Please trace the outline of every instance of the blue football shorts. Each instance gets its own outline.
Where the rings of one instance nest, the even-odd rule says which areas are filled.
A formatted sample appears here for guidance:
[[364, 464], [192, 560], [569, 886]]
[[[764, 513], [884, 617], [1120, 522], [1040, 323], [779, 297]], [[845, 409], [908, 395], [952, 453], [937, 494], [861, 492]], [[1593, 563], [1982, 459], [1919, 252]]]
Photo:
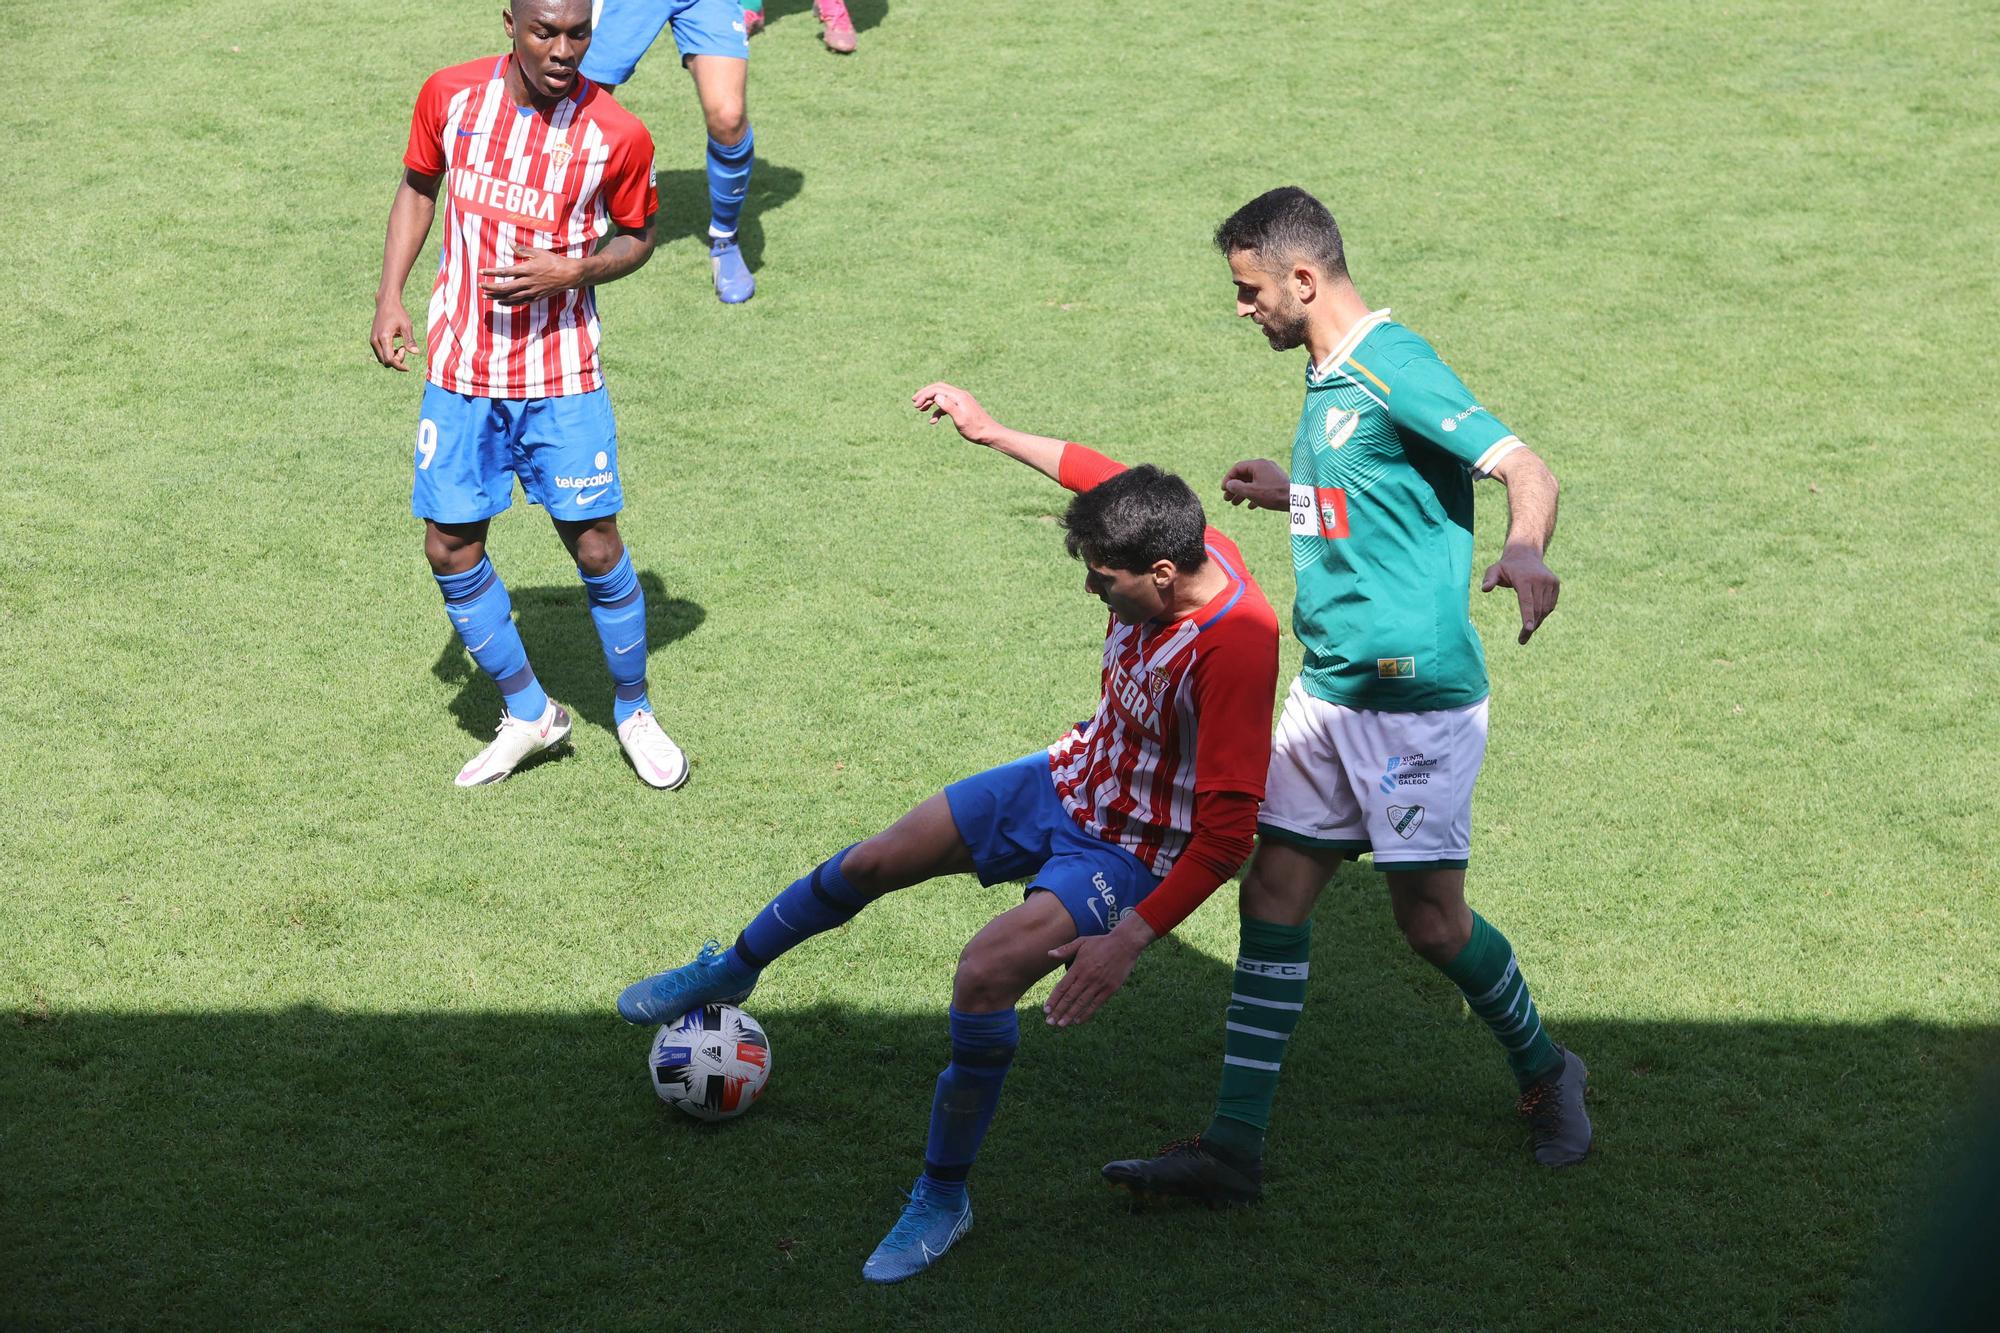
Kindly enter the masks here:
[[749, 49], [740, 0], [594, 0], [592, 41], [579, 68], [584, 77], [613, 86], [627, 84], [647, 50], [668, 24], [683, 62], [696, 55], [729, 57], [748, 60]]
[[1037, 752], [946, 786], [944, 793], [957, 829], [970, 850], [982, 885], [1027, 880], [1024, 896], [1038, 889], [1053, 893], [1071, 915], [1080, 936], [1104, 935], [1156, 887], [1160, 880], [1131, 852], [1082, 831], [1066, 812], [1054, 787], [1047, 752]]
[[412, 514], [450, 525], [479, 522], [509, 508], [516, 477], [529, 497], [557, 520], [590, 521], [614, 515], [622, 509], [615, 425], [607, 388], [588, 393], [528, 399], [486, 398], [455, 393], [426, 382], [413, 462]]

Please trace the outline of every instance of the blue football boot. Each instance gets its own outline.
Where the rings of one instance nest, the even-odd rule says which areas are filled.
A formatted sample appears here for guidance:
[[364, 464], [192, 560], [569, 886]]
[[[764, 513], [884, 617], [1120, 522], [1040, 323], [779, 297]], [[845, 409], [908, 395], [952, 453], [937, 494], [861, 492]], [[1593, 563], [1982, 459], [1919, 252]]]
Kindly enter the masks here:
[[715, 289], [720, 302], [731, 304], [747, 302], [755, 293], [755, 283], [734, 237], [712, 239], [711, 254]]
[[897, 1223], [867, 1260], [861, 1273], [866, 1280], [882, 1284], [895, 1283], [914, 1276], [928, 1268], [971, 1228], [972, 1218], [968, 1192], [962, 1188], [951, 1197], [927, 1178], [920, 1176]]
[[625, 987], [617, 1002], [618, 1013], [625, 1021], [636, 1024], [664, 1023], [700, 1006], [721, 1003], [736, 1004], [750, 996], [761, 973], [739, 974], [730, 967], [716, 940], [708, 940], [692, 962]]

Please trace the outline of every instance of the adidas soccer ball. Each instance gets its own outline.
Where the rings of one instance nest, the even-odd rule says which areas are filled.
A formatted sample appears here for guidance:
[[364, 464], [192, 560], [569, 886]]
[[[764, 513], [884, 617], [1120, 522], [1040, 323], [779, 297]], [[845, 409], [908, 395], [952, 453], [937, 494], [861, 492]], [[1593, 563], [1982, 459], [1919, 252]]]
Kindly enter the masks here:
[[770, 1074], [770, 1049], [768, 1036], [756, 1020], [733, 1005], [713, 1004], [690, 1011], [658, 1029], [649, 1056], [650, 1079], [655, 1092], [664, 1101], [703, 1121], [718, 1121], [741, 1115], [761, 1096]]

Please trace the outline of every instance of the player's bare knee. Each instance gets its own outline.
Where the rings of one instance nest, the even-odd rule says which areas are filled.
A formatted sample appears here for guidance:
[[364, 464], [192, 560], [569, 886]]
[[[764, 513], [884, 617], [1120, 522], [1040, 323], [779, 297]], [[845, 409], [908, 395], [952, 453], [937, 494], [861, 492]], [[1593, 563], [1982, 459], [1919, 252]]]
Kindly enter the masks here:
[[427, 528], [424, 543], [425, 556], [434, 574], [448, 575], [466, 572], [476, 565], [484, 553], [483, 542], [456, 536], [434, 526]]
[[1239, 907], [1242, 915], [1262, 920], [1289, 922], [1304, 920], [1309, 915], [1317, 894], [1317, 888], [1292, 882], [1281, 876], [1272, 876], [1261, 873], [1258, 862], [1253, 859], [1241, 882], [1239, 893]]
[[1403, 914], [1398, 921], [1405, 939], [1413, 951], [1427, 960], [1440, 966], [1451, 961], [1464, 943], [1457, 930], [1457, 924], [1447, 912], [1435, 909], [1425, 908]]
[[962, 949], [953, 986], [953, 1005], [965, 1012], [989, 1012], [1012, 1007], [1026, 990], [1028, 982], [1022, 975], [1022, 968], [1005, 947], [978, 935]]
[[839, 867], [841, 876], [854, 888], [871, 895], [885, 892], [894, 887], [891, 877], [893, 850], [885, 841], [883, 835], [879, 834], [857, 844], [846, 852]]
[[1249, 870], [1245, 872], [1240, 884], [1239, 901], [1241, 915], [1270, 920], [1269, 909], [1274, 905], [1275, 895], [1267, 879], [1260, 872], [1254, 860]]
[[732, 147], [741, 142], [748, 129], [747, 107], [741, 98], [725, 98], [703, 107], [709, 135], [725, 147]]
[[586, 574], [596, 577], [606, 574], [616, 567], [623, 553], [622, 543], [614, 532], [609, 537], [593, 532], [585, 535], [578, 545], [576, 558], [579, 568]]

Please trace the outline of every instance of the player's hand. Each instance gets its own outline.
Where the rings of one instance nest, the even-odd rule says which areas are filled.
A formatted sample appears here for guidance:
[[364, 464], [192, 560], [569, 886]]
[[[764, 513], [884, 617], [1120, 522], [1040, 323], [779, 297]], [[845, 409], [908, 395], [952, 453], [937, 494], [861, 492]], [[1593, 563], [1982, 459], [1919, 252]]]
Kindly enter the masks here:
[[1140, 953], [1155, 937], [1151, 929], [1136, 913], [1107, 935], [1079, 938], [1048, 952], [1050, 957], [1070, 966], [1044, 1003], [1045, 1020], [1050, 1026], [1063, 1027], [1087, 1022], [1108, 999], [1125, 983]]
[[1249, 504], [1254, 508], [1277, 510], [1290, 510], [1290, 478], [1288, 473], [1275, 462], [1265, 459], [1238, 461], [1225, 476], [1222, 489], [1225, 499], [1233, 505]]
[[1509, 546], [1503, 550], [1502, 557], [1486, 570], [1481, 587], [1483, 593], [1501, 586], [1513, 588], [1517, 592], [1522, 623], [1518, 643], [1525, 644], [1556, 606], [1560, 585], [1558, 577], [1546, 566], [1539, 552], [1528, 546]]
[[971, 394], [947, 382], [932, 382], [913, 394], [912, 401], [917, 411], [930, 411], [932, 424], [945, 417], [950, 418], [962, 437], [975, 444], [990, 445], [1001, 428]]
[[407, 356], [416, 346], [412, 324], [400, 301], [379, 301], [371, 332], [371, 347], [379, 363], [384, 367], [407, 373], [410, 367], [406, 363]]
[[515, 263], [507, 267], [479, 269], [481, 294], [499, 304], [512, 307], [558, 295], [581, 285], [583, 268], [581, 262], [549, 251], [531, 248], [517, 250]]

